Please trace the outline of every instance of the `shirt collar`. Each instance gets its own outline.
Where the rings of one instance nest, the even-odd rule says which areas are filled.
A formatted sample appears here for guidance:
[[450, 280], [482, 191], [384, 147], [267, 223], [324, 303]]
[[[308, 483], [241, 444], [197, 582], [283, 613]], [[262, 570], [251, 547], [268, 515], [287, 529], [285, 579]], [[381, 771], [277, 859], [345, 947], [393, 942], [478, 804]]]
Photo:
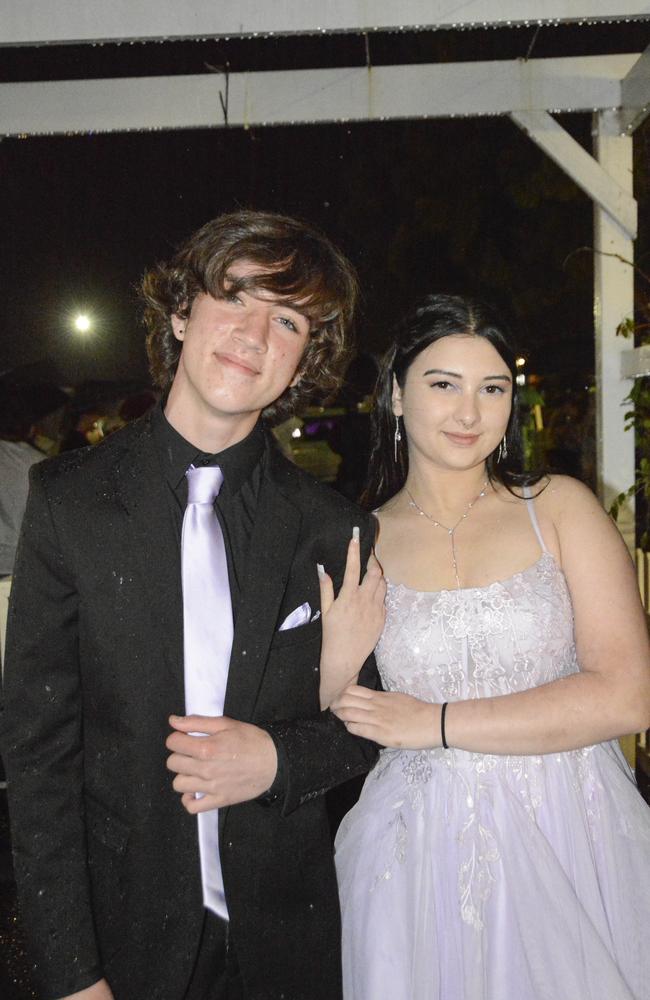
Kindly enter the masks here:
[[184, 478], [189, 466], [219, 465], [224, 475], [224, 490], [228, 496], [237, 493], [243, 484], [251, 475], [263, 455], [265, 440], [260, 420], [247, 437], [219, 453], [211, 454], [203, 452], [183, 437], [169, 422], [165, 416], [162, 401], [154, 410], [152, 420], [153, 435], [161, 455], [165, 475], [173, 490], [177, 490]]

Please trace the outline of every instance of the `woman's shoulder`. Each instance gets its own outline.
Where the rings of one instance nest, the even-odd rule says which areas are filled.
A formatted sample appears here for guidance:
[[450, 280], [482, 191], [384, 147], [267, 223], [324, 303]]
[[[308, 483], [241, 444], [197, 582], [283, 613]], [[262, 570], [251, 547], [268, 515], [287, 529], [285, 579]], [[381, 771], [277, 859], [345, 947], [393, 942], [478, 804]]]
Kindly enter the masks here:
[[535, 505], [543, 512], [557, 520], [565, 519], [574, 515], [597, 510], [603, 512], [602, 506], [590, 488], [580, 481], [572, 477], [558, 474], [547, 474], [539, 482], [530, 488], [530, 494], [534, 499]]
[[547, 548], [562, 565], [563, 538], [574, 534], [577, 525], [597, 527], [610, 520], [591, 490], [580, 481], [568, 476], [548, 473], [527, 485], [514, 485], [509, 488], [502, 484], [495, 485], [496, 496], [503, 503], [522, 507], [529, 506], [529, 515], [536, 524]]
[[496, 480], [492, 484], [495, 497], [503, 503], [510, 505], [521, 506], [532, 503], [537, 514], [549, 517], [554, 520], [568, 509], [583, 508], [591, 503], [598, 506], [598, 502], [591, 490], [577, 479], [564, 475], [545, 473], [537, 479], [527, 483], [505, 484]]
[[534, 501], [535, 509], [543, 531], [547, 531], [549, 537], [553, 537], [549, 529], [554, 532], [562, 551], [566, 552], [566, 540], [581, 540], [581, 544], [588, 547], [618, 534], [615, 524], [591, 489], [579, 480], [565, 475], [550, 475], [545, 478], [546, 484]]

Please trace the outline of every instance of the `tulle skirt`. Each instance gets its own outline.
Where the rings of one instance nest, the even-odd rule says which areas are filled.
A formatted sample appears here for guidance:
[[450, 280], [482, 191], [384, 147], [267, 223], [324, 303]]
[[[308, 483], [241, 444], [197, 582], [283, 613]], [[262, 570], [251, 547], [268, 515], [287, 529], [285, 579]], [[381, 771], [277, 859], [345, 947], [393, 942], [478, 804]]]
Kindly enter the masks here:
[[610, 743], [571, 752], [533, 757], [497, 757], [454, 751], [384, 751], [375, 770], [369, 775], [359, 802], [343, 821], [335, 844], [342, 907], [344, 1000], [650, 1000], [650, 810], [641, 797], [617, 744]]

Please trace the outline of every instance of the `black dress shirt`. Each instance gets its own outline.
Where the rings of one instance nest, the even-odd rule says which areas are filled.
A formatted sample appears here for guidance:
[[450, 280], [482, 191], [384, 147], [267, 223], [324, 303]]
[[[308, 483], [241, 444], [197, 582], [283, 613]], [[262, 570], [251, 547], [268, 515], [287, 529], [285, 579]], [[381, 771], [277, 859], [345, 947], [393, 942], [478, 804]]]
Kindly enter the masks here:
[[219, 466], [224, 476], [223, 484], [215, 503], [215, 512], [221, 525], [224, 537], [234, 621], [236, 621], [241, 599], [241, 588], [248, 559], [261, 476], [261, 465], [264, 452], [264, 433], [259, 422], [247, 437], [219, 453], [211, 454], [203, 452], [184, 438], [166, 419], [161, 404], [154, 411], [152, 426], [169, 492], [170, 507], [176, 528], [176, 540], [180, 549], [183, 517], [187, 503], [188, 491], [186, 473], [190, 466]]

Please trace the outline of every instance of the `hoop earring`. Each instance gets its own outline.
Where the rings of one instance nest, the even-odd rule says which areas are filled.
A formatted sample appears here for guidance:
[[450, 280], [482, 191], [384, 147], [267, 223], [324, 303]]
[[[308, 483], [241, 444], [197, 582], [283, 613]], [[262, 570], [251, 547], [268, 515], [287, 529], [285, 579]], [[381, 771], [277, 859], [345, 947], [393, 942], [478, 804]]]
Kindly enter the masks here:
[[395, 419], [396, 423], [394, 435], [394, 461], [396, 465], [398, 462], [398, 458], [399, 444], [402, 438], [399, 421], [399, 415]]
[[499, 444], [497, 454], [497, 463], [499, 463], [506, 459], [508, 454], [506, 435], [504, 435], [503, 439]]

